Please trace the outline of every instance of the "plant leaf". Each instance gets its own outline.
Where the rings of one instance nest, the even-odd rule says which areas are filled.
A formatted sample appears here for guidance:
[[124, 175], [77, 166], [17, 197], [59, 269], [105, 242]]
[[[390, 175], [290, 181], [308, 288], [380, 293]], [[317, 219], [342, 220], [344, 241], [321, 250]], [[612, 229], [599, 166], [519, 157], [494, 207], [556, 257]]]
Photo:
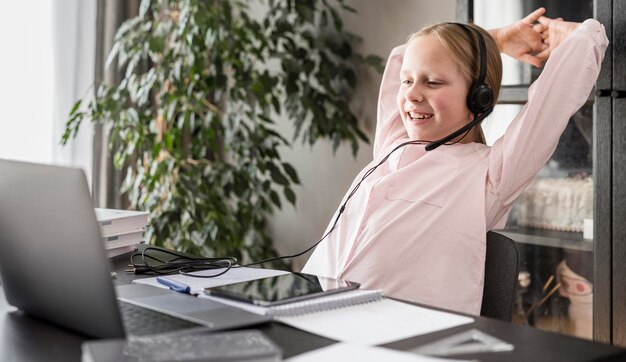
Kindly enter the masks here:
[[289, 185], [289, 181], [281, 172], [276, 165], [271, 162], [265, 163], [267, 168], [270, 172], [271, 177], [273, 181], [279, 184], [284, 186]]
[[287, 187], [285, 187], [284, 190], [284, 194], [286, 199], [294, 206], [296, 205], [296, 198], [295, 194], [291, 188]]
[[293, 183], [298, 184], [300, 184], [300, 181], [296, 171], [290, 164], [285, 162], [286, 163], [282, 163], [283, 168], [285, 171], [289, 176]]

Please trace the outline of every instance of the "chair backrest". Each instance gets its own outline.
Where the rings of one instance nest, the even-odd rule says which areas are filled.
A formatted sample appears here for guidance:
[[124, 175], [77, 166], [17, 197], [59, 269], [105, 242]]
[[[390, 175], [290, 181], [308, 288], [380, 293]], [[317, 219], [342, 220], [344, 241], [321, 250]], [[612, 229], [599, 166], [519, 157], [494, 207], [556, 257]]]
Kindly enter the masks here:
[[519, 265], [519, 252], [515, 242], [511, 239], [503, 235], [491, 231], [487, 233], [486, 244], [485, 276], [484, 283], [484, 290], [481, 311], [481, 316], [493, 318], [506, 321], [511, 321], [513, 305], [518, 283]]

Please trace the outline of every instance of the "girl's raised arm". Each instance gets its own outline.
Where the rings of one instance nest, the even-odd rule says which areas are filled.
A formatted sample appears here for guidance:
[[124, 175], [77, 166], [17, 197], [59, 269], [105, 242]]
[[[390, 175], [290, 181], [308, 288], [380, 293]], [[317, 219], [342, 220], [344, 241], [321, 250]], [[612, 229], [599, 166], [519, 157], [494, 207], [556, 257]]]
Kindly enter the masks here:
[[[513, 202], [550, 158], [556, 147], [560, 137], [570, 118], [586, 101], [599, 74], [600, 68], [608, 42], [603, 25], [594, 19], [589, 19], [569, 34], [561, 44], [550, 52], [550, 56], [542, 73], [529, 89], [527, 103], [513, 121], [503, 136], [494, 143], [489, 154], [488, 191], [498, 198], [503, 207], [510, 206]], [[506, 208], [499, 207], [488, 211], [488, 220], [493, 220], [494, 225], [486, 225], [490, 228], [500, 227]]]
[[393, 49], [387, 61], [380, 88], [377, 111], [377, 123], [373, 151], [374, 159], [376, 159], [380, 152], [396, 140], [403, 137], [407, 137], [406, 130], [401, 120], [397, 104], [396, 99], [400, 85], [400, 73], [406, 45], [402, 45]]

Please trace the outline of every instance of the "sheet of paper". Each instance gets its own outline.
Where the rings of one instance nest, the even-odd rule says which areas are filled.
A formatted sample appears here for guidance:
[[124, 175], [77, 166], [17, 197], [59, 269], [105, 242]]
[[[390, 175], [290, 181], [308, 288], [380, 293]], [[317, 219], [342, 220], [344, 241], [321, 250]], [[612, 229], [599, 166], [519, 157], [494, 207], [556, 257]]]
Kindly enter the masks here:
[[302, 330], [335, 340], [363, 345], [378, 345], [446, 329], [466, 324], [473, 323], [473, 318], [416, 306], [389, 299], [359, 305], [293, 317], [276, 317], [277, 320]]
[[362, 362], [378, 362], [382, 361], [391, 362], [432, 362], [455, 361], [460, 362], [460, 360], [454, 360], [431, 357], [379, 347], [368, 347], [345, 343], [337, 343], [332, 345], [295, 356], [284, 361], [287, 362], [314, 362], [323, 361]]
[[[232, 268], [223, 275], [213, 278], [200, 278], [177, 274], [171, 275], [167, 275], [167, 279], [171, 279], [189, 286], [192, 294], [200, 294], [204, 288], [214, 287], [258, 279], [286, 274], [290, 272], [279, 270], [241, 267], [239, 268]], [[167, 286], [160, 283], [154, 278], [133, 279], [133, 283], [145, 284], [167, 289]], [[213, 269], [191, 273], [197, 275], [213, 275], [218, 274], [224, 269]]]

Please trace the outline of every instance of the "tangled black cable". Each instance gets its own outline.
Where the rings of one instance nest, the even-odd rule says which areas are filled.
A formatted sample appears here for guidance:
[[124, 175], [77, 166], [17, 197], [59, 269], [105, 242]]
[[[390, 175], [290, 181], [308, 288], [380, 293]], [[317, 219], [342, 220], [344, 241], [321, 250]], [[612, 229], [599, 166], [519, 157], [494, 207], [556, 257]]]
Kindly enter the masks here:
[[[210, 278], [219, 276], [224, 274], [237, 265], [237, 258], [233, 257], [209, 258], [192, 256], [159, 247], [147, 246], [141, 250], [131, 254], [129, 268], [125, 271], [139, 274], [144, 273], [152, 273], [161, 275], [172, 274], [176, 273], [201, 278]], [[220, 269], [225, 268], [217, 274], [205, 275], [190, 274], [190, 272], [213, 269]], [[174, 258], [167, 260], [162, 260], [156, 256], [159, 252], [173, 256]], [[140, 257], [141, 263], [135, 260]], [[155, 253], [149, 253], [152, 249]]]

